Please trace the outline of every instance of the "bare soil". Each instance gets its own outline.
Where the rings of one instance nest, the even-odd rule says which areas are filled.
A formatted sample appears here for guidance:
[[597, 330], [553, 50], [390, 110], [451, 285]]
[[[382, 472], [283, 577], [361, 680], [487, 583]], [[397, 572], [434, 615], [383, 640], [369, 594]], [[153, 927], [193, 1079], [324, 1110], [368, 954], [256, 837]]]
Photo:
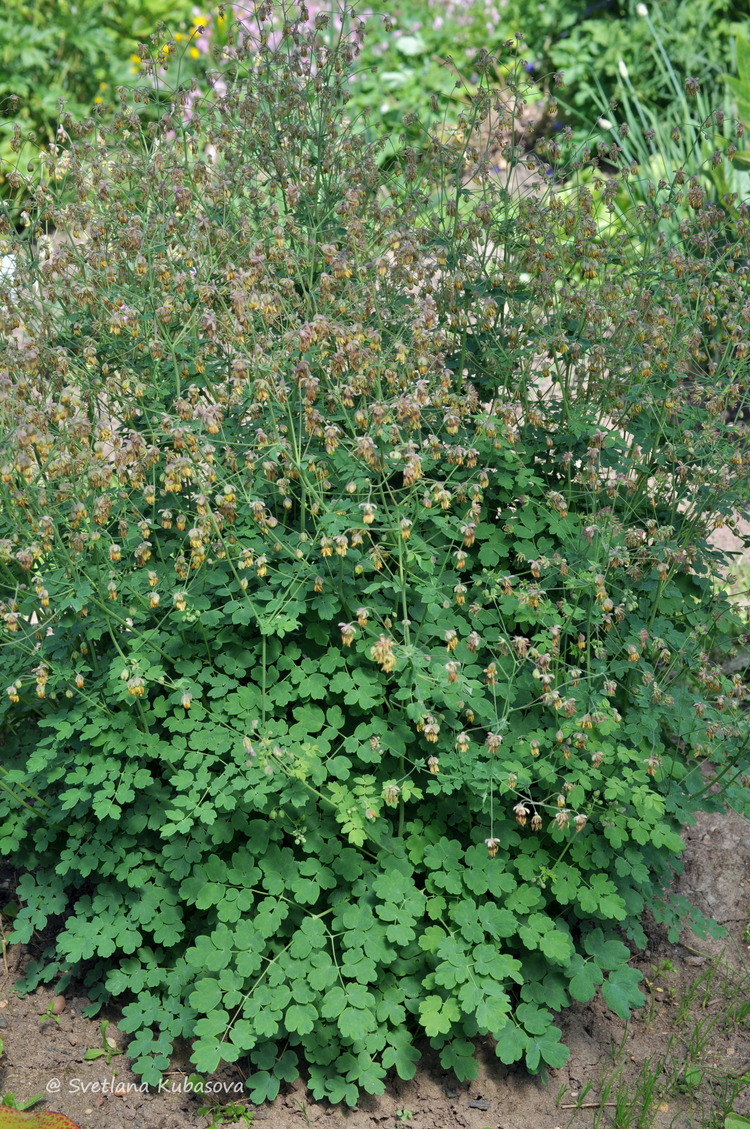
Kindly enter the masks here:
[[[562, 1017], [564, 1037], [572, 1052], [565, 1068], [551, 1072], [546, 1083], [497, 1062], [489, 1045], [479, 1046], [480, 1072], [476, 1083], [461, 1085], [427, 1053], [415, 1079], [407, 1083], [394, 1078], [383, 1097], [364, 1096], [354, 1111], [312, 1102], [301, 1083], [288, 1087], [273, 1104], [255, 1111], [254, 1123], [277, 1129], [299, 1129], [307, 1123], [334, 1129], [500, 1129], [574, 1129], [629, 1124], [661, 1129], [722, 1124], [729, 1086], [735, 1111], [750, 1116], [750, 953], [746, 933], [750, 911], [750, 822], [732, 813], [704, 815], [686, 833], [685, 871], [676, 879], [676, 890], [728, 930], [723, 940], [699, 940], [686, 928], [679, 944], [669, 944], [662, 927], [647, 923], [650, 947], [633, 958], [646, 977], [647, 1005], [627, 1025], [610, 1013], [598, 998], [588, 1005], [573, 1005]], [[44, 1108], [64, 1113], [83, 1129], [197, 1129], [211, 1123], [196, 1112], [208, 1100], [185, 1092], [190, 1069], [187, 1050], [176, 1056], [162, 1092], [144, 1092], [128, 1066], [127, 1037], [116, 1030], [117, 1011], [111, 1011], [108, 1033], [124, 1053], [86, 1062], [85, 1051], [102, 1045], [100, 1019], [83, 1018], [85, 999], [70, 992], [58, 1020], [39, 1020], [53, 997], [48, 989], [20, 999], [13, 984], [28, 955], [20, 947], [6, 951], [7, 967], [0, 978], [0, 1032], [6, 1052], [0, 1063], [0, 1095], [14, 1093], [19, 1102], [45, 1092]], [[216, 1104], [241, 1099], [242, 1070], [233, 1065], [214, 1077]], [[655, 1065], [660, 1076], [646, 1107], [638, 1095], [643, 1089], [643, 1063]], [[637, 1103], [624, 1123], [614, 1103], [618, 1095], [628, 1095]], [[573, 1108], [579, 1095], [585, 1103], [582, 1109]]]

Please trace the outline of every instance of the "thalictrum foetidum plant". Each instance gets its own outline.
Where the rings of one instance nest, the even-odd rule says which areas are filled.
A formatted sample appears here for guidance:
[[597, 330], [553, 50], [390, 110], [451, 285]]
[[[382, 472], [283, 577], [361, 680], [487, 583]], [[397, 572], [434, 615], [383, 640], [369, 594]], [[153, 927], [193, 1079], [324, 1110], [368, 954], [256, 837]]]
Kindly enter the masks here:
[[[724, 213], [687, 181], [692, 215], [668, 239], [657, 207], [610, 231], [606, 220], [620, 174], [597, 170], [595, 155], [567, 153], [565, 133], [520, 194], [513, 187], [527, 157], [516, 126], [523, 85], [512, 42], [502, 62], [511, 78], [498, 89], [495, 64], [480, 52], [478, 92], [454, 134], [437, 133], [419, 153], [407, 146], [387, 172], [346, 102], [363, 30], [352, 13], [334, 42], [300, 4], [271, 36], [272, 5], [263, 4], [217, 87], [202, 100], [183, 89], [156, 127], [138, 117], [150, 90], [125, 93], [115, 115], [66, 127], [74, 141], [49, 159], [50, 182], [29, 187], [27, 228], [3, 230], [15, 267], [0, 280], [0, 416], [0, 585], [3, 674], [2, 850], [21, 874], [13, 939], [26, 942], [52, 922], [59, 928], [24, 982], [81, 977], [95, 1003], [119, 1000], [135, 1070], [156, 1084], [178, 1037], [189, 1038], [197, 1071], [242, 1059], [252, 1100], [264, 1101], [302, 1072], [314, 1097], [356, 1103], [358, 1092], [382, 1093], [388, 1070], [411, 1078], [425, 1038], [462, 1080], [476, 1076], [475, 1043], [489, 1039], [500, 1060], [539, 1071], [567, 1060], [555, 1016], [572, 1001], [602, 996], [622, 1018], [643, 1001], [627, 943], [642, 944], [644, 907], [672, 926], [683, 910], [662, 893], [682, 853], [681, 827], [698, 809], [741, 794], [747, 736], [742, 678], [723, 675], [717, 657], [734, 621], [714, 582], [722, 562], [708, 540], [745, 495], [748, 458], [741, 413], [748, 375], [748, 209]], [[491, 171], [488, 152], [502, 152], [507, 175]]]

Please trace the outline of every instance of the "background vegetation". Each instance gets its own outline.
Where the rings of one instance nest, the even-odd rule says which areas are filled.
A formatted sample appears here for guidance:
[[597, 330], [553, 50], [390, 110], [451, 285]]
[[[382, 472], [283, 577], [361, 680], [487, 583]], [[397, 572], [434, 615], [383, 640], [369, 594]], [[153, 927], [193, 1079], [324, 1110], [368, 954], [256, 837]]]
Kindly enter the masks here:
[[[406, 0], [402, 3], [369, 3], [361, 11], [372, 16], [373, 30], [363, 45], [352, 84], [352, 106], [368, 117], [370, 131], [390, 136], [392, 147], [420, 141], [409, 121], [415, 112], [426, 125], [433, 118], [431, 95], [442, 93], [441, 119], [454, 122], [476, 80], [471, 61], [480, 48], [495, 53], [519, 32], [524, 36], [520, 54], [526, 73], [543, 81], [531, 100], [542, 98], [553, 73], [564, 72], [567, 89], [553, 128], [572, 127], [577, 141], [612, 143], [607, 121], [629, 126], [631, 155], [658, 179], [662, 174], [659, 164], [668, 150], [681, 162], [700, 144], [700, 128], [711, 112], [750, 103], [750, 63], [742, 70], [742, 38], [750, 39], [750, 20], [739, 20], [736, 6], [727, 0], [703, 0], [687, 5], [676, 0], [659, 0], [650, 6], [630, 0], [608, 0], [586, 6], [566, 0], [537, 4], [495, 0]], [[0, 159], [11, 160], [13, 136], [31, 131], [34, 139], [24, 153], [25, 162], [38, 166], [39, 150], [57, 139], [62, 110], [80, 116], [116, 106], [118, 85], [138, 83], [139, 43], [148, 42], [152, 52], [172, 58], [171, 82], [195, 80], [205, 85], [207, 74], [226, 65], [237, 30], [251, 6], [197, 7], [188, 0], [120, 0], [31, 3], [9, 0], [0, 16]], [[688, 108], [684, 96], [684, 79], [693, 76], [700, 85], [702, 100]], [[721, 192], [739, 187], [733, 178], [717, 183]], [[312, 0], [309, 13], [328, 10], [322, 0]]]

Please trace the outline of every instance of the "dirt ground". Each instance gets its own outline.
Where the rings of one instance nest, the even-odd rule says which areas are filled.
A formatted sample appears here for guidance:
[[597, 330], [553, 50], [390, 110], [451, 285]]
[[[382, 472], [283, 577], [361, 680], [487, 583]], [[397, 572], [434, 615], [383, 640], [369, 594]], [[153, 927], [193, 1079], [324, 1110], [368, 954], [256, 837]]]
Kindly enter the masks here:
[[[496, 1061], [489, 1046], [479, 1046], [481, 1067], [478, 1081], [463, 1086], [427, 1057], [413, 1082], [393, 1081], [383, 1098], [363, 1097], [357, 1109], [348, 1111], [310, 1101], [301, 1083], [287, 1088], [272, 1105], [256, 1110], [254, 1124], [272, 1129], [296, 1129], [308, 1123], [338, 1129], [529, 1129], [593, 1129], [614, 1124], [659, 1129], [722, 1125], [729, 1085], [734, 1112], [750, 1115], [750, 948], [746, 934], [750, 912], [750, 823], [735, 814], [710, 814], [686, 832], [685, 872], [677, 879], [676, 889], [728, 930], [724, 940], [699, 940], [686, 929], [679, 944], [668, 943], [662, 926], [649, 926], [649, 949], [633, 958], [646, 977], [647, 1006], [626, 1025], [606, 1010], [600, 1000], [570, 1008], [563, 1016], [564, 1037], [572, 1052], [565, 1068], [551, 1072], [546, 1085]], [[0, 980], [0, 1033], [6, 1049], [0, 1064], [0, 1096], [13, 1092], [20, 1103], [45, 1092], [44, 1108], [64, 1113], [83, 1129], [192, 1129], [212, 1124], [210, 1118], [196, 1116], [204, 1101], [186, 1092], [189, 1062], [176, 1058], [162, 1093], [142, 1093], [128, 1066], [126, 1038], [112, 1024], [107, 1033], [125, 1053], [86, 1062], [85, 1051], [102, 1045], [99, 1021], [81, 1017], [86, 1001], [70, 992], [58, 1020], [39, 1020], [51, 1001], [49, 989], [22, 999], [14, 992], [14, 975], [26, 957], [21, 950], [8, 949], [8, 970]], [[219, 1088], [213, 1102], [240, 1100], [243, 1073], [234, 1065], [213, 1079]], [[643, 1086], [655, 1069], [657, 1078], [646, 1100]], [[635, 1102], [630, 1113], [622, 1113], [628, 1100]]]

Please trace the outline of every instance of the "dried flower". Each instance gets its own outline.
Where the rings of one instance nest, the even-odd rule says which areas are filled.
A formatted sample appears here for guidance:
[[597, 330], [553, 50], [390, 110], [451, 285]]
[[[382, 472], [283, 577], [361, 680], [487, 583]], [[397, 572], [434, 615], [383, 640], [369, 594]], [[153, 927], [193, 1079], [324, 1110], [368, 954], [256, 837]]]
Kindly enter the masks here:
[[397, 805], [401, 791], [400, 787], [394, 784], [387, 784], [383, 790], [383, 796], [385, 803], [392, 807]]
[[379, 664], [382, 670], [387, 673], [393, 671], [396, 665], [396, 657], [393, 651], [393, 641], [383, 634], [381, 634], [376, 642], [370, 649], [370, 657]]
[[338, 624], [341, 634], [341, 639], [343, 646], [350, 647], [356, 635], [356, 630], [354, 626], [349, 623], [342, 622]]
[[515, 815], [515, 819], [518, 824], [523, 827], [526, 825], [527, 820], [530, 810], [524, 802], [518, 802], [513, 809]]

